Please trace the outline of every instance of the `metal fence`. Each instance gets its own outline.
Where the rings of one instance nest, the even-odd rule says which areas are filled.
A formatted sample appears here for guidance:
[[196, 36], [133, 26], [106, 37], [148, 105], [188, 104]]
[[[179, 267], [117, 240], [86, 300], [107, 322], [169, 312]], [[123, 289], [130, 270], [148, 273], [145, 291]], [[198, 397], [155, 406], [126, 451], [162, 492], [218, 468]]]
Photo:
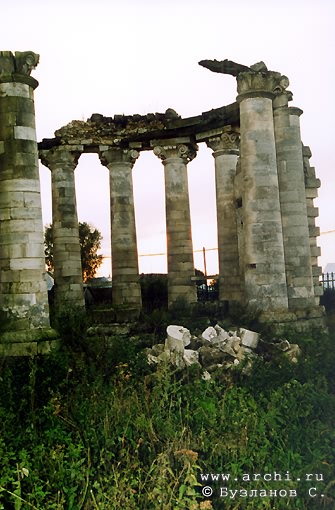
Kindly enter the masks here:
[[219, 298], [218, 283], [218, 279], [217, 281], [218, 275], [214, 276], [202, 276], [192, 277], [192, 280], [196, 282], [197, 294], [197, 301], [217, 301]]
[[335, 273], [333, 272], [329, 273], [323, 273], [321, 276], [321, 283], [324, 289], [335, 289]]

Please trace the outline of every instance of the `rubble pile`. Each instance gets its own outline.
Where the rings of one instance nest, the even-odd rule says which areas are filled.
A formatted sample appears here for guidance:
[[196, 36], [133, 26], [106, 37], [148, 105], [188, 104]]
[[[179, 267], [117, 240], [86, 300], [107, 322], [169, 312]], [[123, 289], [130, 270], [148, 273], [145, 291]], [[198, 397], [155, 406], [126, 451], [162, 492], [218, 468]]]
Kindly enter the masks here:
[[271, 342], [263, 342], [259, 333], [243, 328], [230, 331], [225, 330], [218, 325], [207, 327], [200, 336], [192, 336], [189, 330], [182, 326], [176, 325], [168, 325], [165, 343], [157, 343], [151, 348], [146, 349], [148, 364], [158, 364], [164, 362], [169, 362], [180, 369], [196, 364], [204, 370], [203, 379], [210, 379], [210, 374], [221, 368], [229, 369], [230, 367], [242, 364], [243, 370], [248, 370], [259, 354], [260, 348], [268, 352], [283, 351], [291, 362], [297, 362], [301, 350], [297, 344], [291, 344], [286, 340], [275, 340]]

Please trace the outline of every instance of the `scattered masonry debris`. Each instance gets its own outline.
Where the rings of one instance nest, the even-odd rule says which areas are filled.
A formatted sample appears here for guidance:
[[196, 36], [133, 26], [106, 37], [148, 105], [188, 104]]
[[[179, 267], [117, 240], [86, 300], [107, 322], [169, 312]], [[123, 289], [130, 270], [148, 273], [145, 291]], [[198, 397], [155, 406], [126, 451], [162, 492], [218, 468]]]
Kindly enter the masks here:
[[165, 342], [156, 344], [151, 348], [146, 349], [148, 363], [152, 365], [164, 362], [168, 362], [180, 369], [196, 364], [203, 369], [202, 380], [210, 380], [212, 373], [219, 369], [229, 369], [234, 366], [238, 366], [242, 362], [242, 369], [246, 374], [252, 366], [253, 361], [259, 356], [261, 351], [273, 353], [282, 351], [291, 363], [296, 363], [301, 352], [298, 344], [291, 344], [285, 339], [275, 339], [271, 342], [264, 342], [260, 337], [259, 333], [243, 328], [227, 331], [218, 325], [207, 327], [199, 336], [191, 335], [190, 331], [185, 327], [177, 325], [168, 325], [167, 330], [167, 336]]

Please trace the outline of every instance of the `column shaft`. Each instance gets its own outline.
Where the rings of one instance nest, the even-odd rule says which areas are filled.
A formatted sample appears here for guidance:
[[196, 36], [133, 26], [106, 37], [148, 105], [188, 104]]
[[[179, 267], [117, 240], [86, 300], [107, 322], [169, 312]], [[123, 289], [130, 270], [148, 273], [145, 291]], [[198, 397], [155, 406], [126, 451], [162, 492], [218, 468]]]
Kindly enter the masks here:
[[183, 144], [178, 144], [165, 147], [157, 146], [154, 149], [154, 153], [161, 158], [164, 166], [165, 182], [165, 194], [168, 270], [168, 300], [169, 306], [181, 298], [188, 303], [196, 302], [196, 287], [191, 278], [194, 277], [194, 267], [190, 212], [187, 169], [187, 161], [196, 154], [189, 147]]
[[139, 280], [138, 257], [134, 202], [133, 190], [132, 169], [134, 164], [139, 155], [136, 150], [120, 149], [112, 149], [101, 153], [100, 158], [103, 164], [108, 167], [110, 174], [110, 197], [111, 219], [111, 237], [113, 297], [113, 305], [130, 307], [140, 310], [142, 305], [141, 290]]
[[[38, 164], [33, 90], [39, 83], [29, 76], [30, 70], [38, 63], [38, 56], [31, 52], [16, 53], [15, 57], [9, 52], [0, 52], [0, 115], [1, 119], [0, 132], [0, 314], [1, 342], [10, 342], [15, 341], [28, 342], [40, 328], [49, 327], [49, 314], [47, 288], [45, 277], [44, 245]], [[11, 337], [21, 330], [23, 339]], [[27, 354], [23, 351], [19, 354]]]
[[54, 253], [55, 305], [60, 309], [69, 306], [84, 306], [83, 283], [77, 210], [74, 173], [81, 151], [71, 151], [66, 147], [60, 147], [47, 151], [40, 151], [41, 161], [51, 170], [52, 182], [53, 245]]
[[240, 103], [240, 122], [241, 140], [240, 144], [242, 177], [244, 182], [243, 189], [242, 203], [244, 215], [243, 223], [244, 237], [245, 285], [246, 300], [249, 309], [261, 311], [285, 311], [288, 307], [283, 240], [277, 170], [272, 104], [272, 89], [273, 81], [272, 77], [261, 73], [241, 73], [238, 77], [238, 84], [242, 94], [237, 97]]
[[284, 246], [287, 287], [289, 310], [310, 307], [315, 305], [313, 282], [312, 277], [311, 258], [306, 203], [302, 147], [299, 116], [303, 112], [297, 108], [287, 108], [288, 100], [287, 93], [274, 98], [274, 119], [277, 161], [280, 199]]
[[207, 141], [207, 145], [213, 149], [213, 155], [215, 162], [216, 199], [217, 217], [218, 247], [219, 271], [219, 297], [220, 301], [228, 301], [230, 308], [236, 304], [242, 302], [241, 276], [239, 254], [236, 211], [237, 203], [235, 192], [235, 183], [236, 169], [238, 157], [238, 148], [239, 134], [229, 128], [220, 136], [211, 138]]
[[320, 179], [316, 178], [315, 168], [310, 166], [309, 160], [312, 155], [310, 148], [307, 146], [303, 146], [303, 159], [306, 203], [309, 238], [311, 257], [311, 261], [315, 302], [317, 306], [320, 304], [320, 297], [323, 293], [323, 288], [320, 283], [319, 278], [322, 273], [322, 269], [318, 263], [318, 258], [321, 254], [321, 250], [317, 243], [317, 238], [320, 234], [320, 228], [316, 224], [316, 219], [319, 214], [318, 208], [314, 206], [314, 200], [318, 195], [318, 188], [321, 186]]

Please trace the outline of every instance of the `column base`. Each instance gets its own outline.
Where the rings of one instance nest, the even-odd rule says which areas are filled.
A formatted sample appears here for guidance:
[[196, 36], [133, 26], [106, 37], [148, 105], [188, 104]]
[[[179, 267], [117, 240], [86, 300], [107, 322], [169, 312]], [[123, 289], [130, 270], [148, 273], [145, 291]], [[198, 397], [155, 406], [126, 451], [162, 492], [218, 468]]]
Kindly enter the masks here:
[[327, 327], [326, 323], [325, 310], [323, 306], [317, 306], [309, 308], [295, 310], [293, 311], [269, 311], [263, 312], [259, 315], [258, 319], [261, 324], [268, 325], [273, 329], [276, 334], [283, 334], [288, 331], [298, 333], [308, 333], [317, 330], [320, 332], [327, 332]]
[[139, 319], [141, 312], [141, 308], [137, 306], [126, 305], [122, 306], [107, 306], [103, 308], [99, 307], [96, 308], [92, 307], [89, 312], [91, 319], [94, 324], [109, 324], [135, 322]]
[[141, 287], [139, 282], [113, 282], [112, 289], [112, 304], [116, 309], [123, 308], [135, 308], [142, 309]]
[[181, 278], [171, 277], [168, 273], [168, 308], [178, 303], [192, 304], [197, 302], [197, 292], [195, 283], [188, 284], [188, 277]]
[[41, 328], [7, 332], [0, 332], [0, 357], [13, 356], [33, 356], [41, 354], [48, 354], [60, 345], [60, 339], [58, 333], [50, 327], [48, 328]]

